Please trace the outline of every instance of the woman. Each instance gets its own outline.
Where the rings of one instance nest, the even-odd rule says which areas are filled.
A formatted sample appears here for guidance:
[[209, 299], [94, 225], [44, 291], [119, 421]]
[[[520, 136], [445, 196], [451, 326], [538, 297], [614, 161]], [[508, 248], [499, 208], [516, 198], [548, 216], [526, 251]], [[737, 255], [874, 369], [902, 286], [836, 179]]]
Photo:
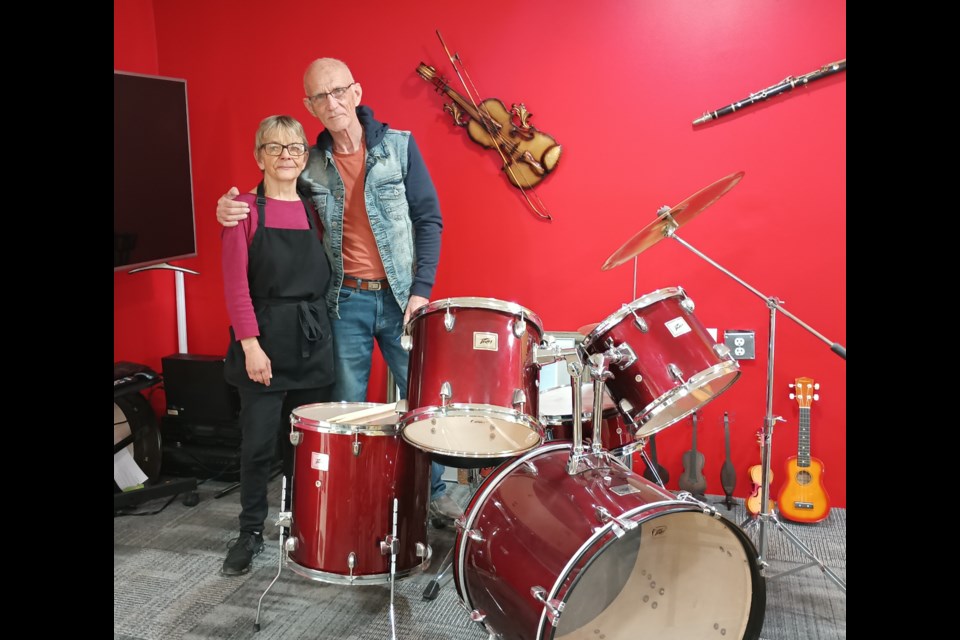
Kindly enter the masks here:
[[[239, 575], [248, 572], [252, 558], [263, 549], [263, 525], [268, 512], [267, 487], [280, 429], [288, 426], [291, 411], [300, 405], [330, 401], [334, 377], [331, 330], [324, 296], [330, 279], [330, 266], [322, 245], [317, 217], [308, 200], [297, 193], [297, 179], [306, 164], [309, 148], [302, 125], [291, 116], [279, 115], [263, 119], [256, 133], [254, 155], [264, 177], [255, 190], [237, 197], [250, 205], [250, 216], [239, 224], [222, 230], [222, 262], [225, 297], [231, 324], [231, 340], [225, 363], [225, 379], [238, 388], [241, 404], [239, 420], [242, 435], [240, 480], [241, 490], [240, 536], [230, 549], [221, 569], [224, 575]], [[292, 456], [287, 455], [284, 467], [289, 479]]]

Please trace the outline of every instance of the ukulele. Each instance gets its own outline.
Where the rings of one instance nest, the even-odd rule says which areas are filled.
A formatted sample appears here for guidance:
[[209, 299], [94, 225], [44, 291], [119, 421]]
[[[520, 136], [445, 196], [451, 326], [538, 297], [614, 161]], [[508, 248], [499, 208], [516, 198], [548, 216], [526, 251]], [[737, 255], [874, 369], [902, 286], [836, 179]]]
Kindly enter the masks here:
[[818, 394], [812, 392], [821, 386], [808, 377], [796, 378], [794, 386], [796, 393], [791, 393], [789, 398], [797, 400], [799, 407], [799, 420], [798, 455], [787, 458], [786, 467], [786, 482], [781, 489], [778, 499], [780, 514], [788, 520], [804, 523], [820, 522], [826, 518], [830, 510], [829, 499], [822, 483], [822, 477], [824, 466], [822, 461], [810, 455], [810, 408], [812, 401], [820, 399]]
[[[752, 485], [752, 490], [751, 494], [746, 501], [746, 507], [749, 513], [753, 515], [758, 515], [761, 510], [762, 476], [762, 465], [753, 465], [749, 469]], [[763, 431], [759, 430], [757, 436], [757, 441], [761, 448], [761, 456], [762, 458], [763, 440]], [[769, 505], [769, 509], [772, 513], [775, 505], [775, 502], [772, 498], [768, 500]], [[769, 467], [769, 459], [768, 462], [768, 478], [771, 484], [773, 480], [773, 474]]]
[[731, 460], [730, 445], [729, 420], [728, 412], [725, 411], [723, 420], [724, 424], [725, 444], [725, 449], [726, 459], [722, 465], [720, 475], [721, 483], [725, 496], [725, 504], [729, 511], [732, 509], [733, 501], [732, 503], [733, 494], [736, 484], [736, 472], [733, 464]]
[[[656, 445], [655, 435], [651, 435], [649, 439], [651, 447], [650, 452], [650, 460], [661, 480], [664, 487], [669, 481], [669, 474], [667, 469], [658, 463]], [[647, 465], [642, 475], [646, 479], [656, 484], [657, 480], [649, 465]]]
[[692, 419], [693, 424], [692, 433], [692, 448], [682, 455], [684, 471], [679, 480], [680, 489], [688, 492], [698, 499], [703, 499], [706, 488], [706, 482], [703, 471], [705, 461], [702, 453], [697, 451], [697, 413], [694, 413]]

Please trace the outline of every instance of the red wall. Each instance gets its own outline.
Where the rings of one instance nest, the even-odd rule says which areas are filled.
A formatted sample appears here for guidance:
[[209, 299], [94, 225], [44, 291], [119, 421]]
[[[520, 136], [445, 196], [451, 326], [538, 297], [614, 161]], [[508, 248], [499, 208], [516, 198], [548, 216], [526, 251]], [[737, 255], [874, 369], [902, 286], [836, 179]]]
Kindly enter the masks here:
[[[812, 453], [825, 463], [824, 480], [833, 505], [845, 506], [846, 364], [798, 321], [830, 341], [846, 346], [846, 72], [837, 74], [705, 125], [692, 126], [694, 117], [846, 56], [845, 1], [756, 3], [749, 0], [656, 2], [526, 0], [478, 15], [475, 6], [432, 0], [419, 3], [337, 4], [292, 0], [283, 5], [283, 17], [256, 0], [136, 1], [115, 2], [115, 69], [187, 79], [199, 257], [176, 264], [201, 272], [185, 278], [189, 352], [220, 355], [226, 350], [228, 321], [223, 303], [216, 200], [231, 184], [249, 190], [259, 177], [249, 149], [256, 126], [265, 115], [289, 112], [302, 120], [311, 138], [321, 126], [302, 108], [302, 71], [313, 58], [328, 55], [347, 60], [378, 118], [415, 133], [439, 191], [445, 223], [441, 261], [433, 298], [476, 296], [517, 302], [539, 314], [546, 331], [568, 331], [602, 320], [642, 294], [681, 285], [696, 303], [696, 317], [709, 328], [755, 330], [757, 358], [742, 362], [739, 382], [702, 409], [698, 442], [710, 493], [722, 494], [718, 473], [724, 458], [723, 411], [730, 413], [732, 460], [739, 473], [735, 496], [750, 494], [748, 468], [761, 460], [756, 438], [766, 413], [767, 351], [770, 316], [766, 298], [775, 297], [790, 315], [776, 313], [772, 414], [780, 416], [773, 447], [774, 494], [781, 484], [785, 457], [796, 453], [798, 410], [787, 384], [804, 375], [823, 385], [811, 409]], [[414, 72], [422, 60], [460, 87], [436, 35], [437, 28], [464, 63], [482, 98], [525, 103], [534, 124], [564, 146], [560, 166], [535, 189], [554, 221], [539, 221], [504, 177], [496, 152], [474, 144], [441, 108], [445, 100]], [[163, 273], [115, 274], [115, 360], [134, 360], [160, 369], [160, 357], [177, 351], [173, 274]], [[635, 288], [632, 261], [607, 272], [599, 268], [616, 249], [653, 221], [660, 205], [673, 205], [736, 170], [746, 172], [740, 184], [685, 225], [677, 235], [745, 283], [750, 289], [670, 238], [639, 254]], [[689, 418], [658, 434], [658, 451], [676, 489], [691, 431]], [[382, 390], [374, 388], [370, 398], [382, 401]]]

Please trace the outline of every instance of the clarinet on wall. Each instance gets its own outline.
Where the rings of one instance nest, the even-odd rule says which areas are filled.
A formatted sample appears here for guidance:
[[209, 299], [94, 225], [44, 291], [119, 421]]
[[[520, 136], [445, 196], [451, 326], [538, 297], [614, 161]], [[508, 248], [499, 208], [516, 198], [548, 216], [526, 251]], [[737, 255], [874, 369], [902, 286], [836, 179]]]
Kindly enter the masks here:
[[814, 81], [845, 70], [846, 66], [846, 58], [838, 61], [829, 63], [814, 71], [798, 77], [789, 76], [780, 83], [751, 94], [745, 99], [732, 103], [715, 111], [707, 112], [693, 121], [693, 125], [702, 124], [719, 117], [791, 90], [797, 86], [804, 86]]

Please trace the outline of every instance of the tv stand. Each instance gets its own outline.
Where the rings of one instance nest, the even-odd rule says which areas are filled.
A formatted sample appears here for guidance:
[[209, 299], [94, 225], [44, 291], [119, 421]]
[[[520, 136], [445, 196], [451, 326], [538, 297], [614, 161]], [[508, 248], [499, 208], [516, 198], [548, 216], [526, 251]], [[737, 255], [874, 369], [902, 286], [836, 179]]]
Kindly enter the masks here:
[[160, 264], [152, 265], [135, 269], [129, 271], [130, 274], [138, 273], [143, 271], [157, 269], [166, 269], [175, 271], [176, 302], [177, 310], [178, 346], [179, 353], [188, 353], [187, 346], [186, 314], [185, 305], [185, 286], [183, 274], [188, 273], [199, 276], [199, 272], [165, 263]]

